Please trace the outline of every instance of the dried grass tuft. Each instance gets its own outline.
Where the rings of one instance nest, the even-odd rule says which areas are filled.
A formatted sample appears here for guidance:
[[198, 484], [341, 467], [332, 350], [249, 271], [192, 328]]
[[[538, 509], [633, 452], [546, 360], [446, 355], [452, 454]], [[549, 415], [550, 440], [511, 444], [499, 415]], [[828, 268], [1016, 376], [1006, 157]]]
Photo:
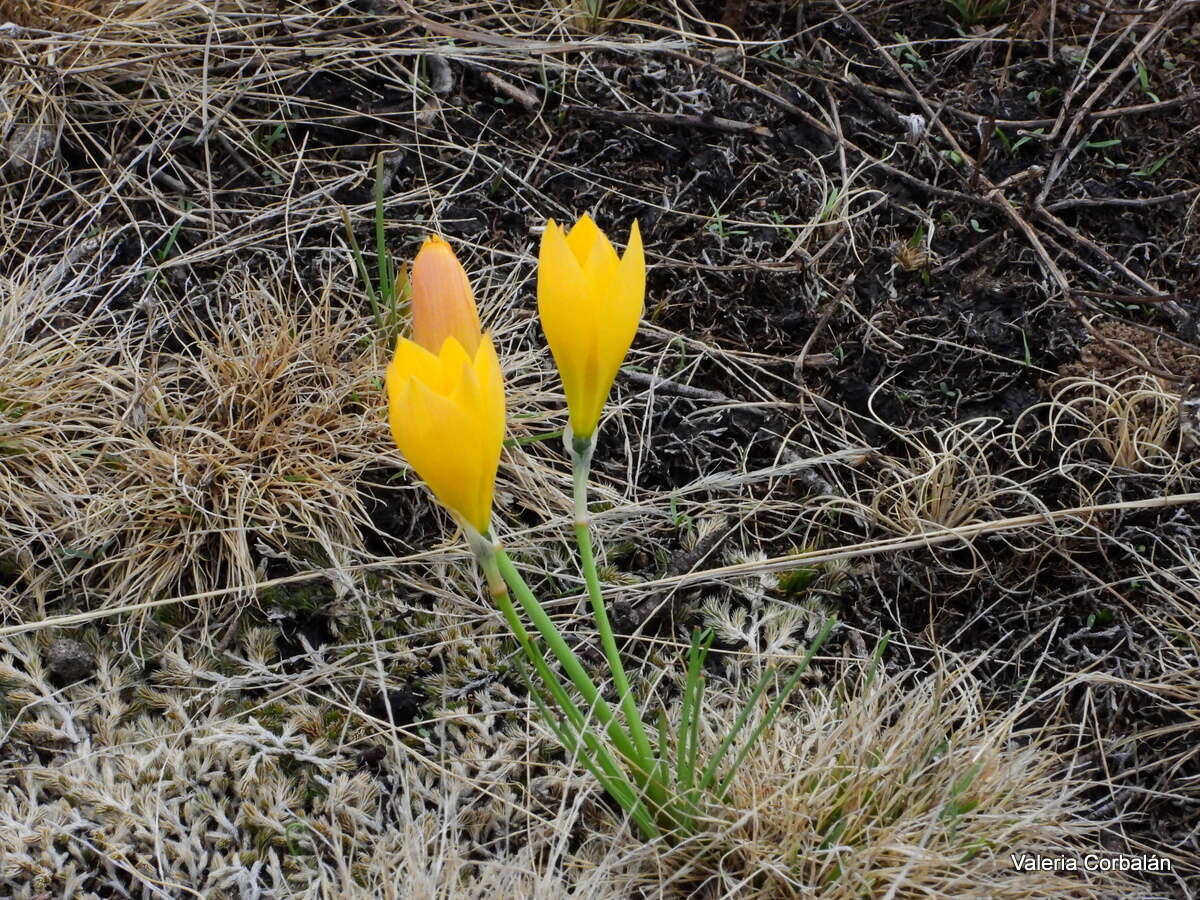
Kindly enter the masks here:
[[1060, 380], [1052, 387], [1052, 434], [1068, 457], [1078, 458], [1094, 447], [1104, 454], [1118, 469], [1141, 472], [1150, 471], [1167, 474], [1180, 466], [1178, 434], [1179, 395], [1164, 388], [1160, 380], [1150, 375], [1138, 373], [1113, 382], [1085, 377], [1073, 377]]
[[284, 295], [279, 286], [238, 275], [228, 279], [227, 302], [210, 309], [212, 319], [180, 325], [177, 351], [147, 352], [142, 342], [92, 320], [55, 325], [53, 298], [33, 288], [11, 286], [0, 297], [0, 402], [1, 491], [6, 509], [0, 529], [0, 556], [16, 574], [18, 588], [44, 595], [52, 587], [80, 588], [104, 602], [148, 599], [183, 588], [244, 587], [257, 581], [260, 560], [285, 551], [326, 564], [343, 562], [371, 525], [357, 486], [365, 469], [390, 458], [378, 386], [379, 355], [356, 317], [334, 307], [327, 290], [311, 298]]
[[[938, 897], [1085, 898], [1110, 896], [1113, 889], [1133, 890], [1118, 879], [1085, 873], [1021, 872], [1013, 868], [1010, 853], [1078, 858], [1096, 848], [1097, 825], [1086, 821], [1081, 798], [1054, 775], [1060, 763], [1038, 734], [1015, 727], [1020, 712], [991, 713], [981, 698], [981, 684], [968, 668], [949, 665], [934, 675], [871, 673], [871, 668], [860, 669], [858, 678], [819, 690], [807, 689], [795, 708], [768, 731], [744, 761], [731, 785], [726, 812], [714, 811], [713, 831], [666, 857], [664, 881], [678, 896], [835, 898], [929, 896]], [[715, 746], [733, 713], [732, 704], [723, 715], [710, 717], [709, 746]]]

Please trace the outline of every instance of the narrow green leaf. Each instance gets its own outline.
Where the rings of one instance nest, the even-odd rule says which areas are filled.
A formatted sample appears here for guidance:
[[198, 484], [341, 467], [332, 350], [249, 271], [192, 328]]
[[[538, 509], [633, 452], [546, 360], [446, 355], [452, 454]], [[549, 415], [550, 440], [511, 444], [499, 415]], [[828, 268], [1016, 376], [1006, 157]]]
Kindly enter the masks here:
[[866, 680], [866, 686], [869, 688], [873, 683], [879, 669], [883, 655], [890, 641], [891, 636], [890, 632], [884, 634], [878, 641], [868, 664]]
[[[585, 728], [582, 732], [573, 731], [569, 725], [555, 716], [542, 694], [530, 681], [522, 669], [522, 675], [529, 689], [530, 695], [545, 720], [566, 751], [594, 776], [602, 787], [626, 812], [648, 840], [653, 840], [660, 836], [660, 832], [650, 812], [609, 751], [598, 742], [595, 735]], [[585, 745], [591, 754], [584, 752]]]
[[377, 331], [386, 339], [386, 330], [375, 289], [373, 284], [360, 247], [354, 235], [353, 226], [348, 211], [341, 207], [340, 211], [356, 267], [372, 309]]
[[508, 438], [503, 442], [505, 447], [519, 446], [551, 440], [562, 439], [564, 429], [558, 429], [553, 431], [513, 438]]
[[629, 734], [621, 727], [612, 710], [576, 656], [535, 597], [503, 549], [496, 551], [495, 559], [505, 581], [516, 596], [524, 611], [580, 693], [589, 707], [593, 710], [619, 752], [640, 769], [639, 782], [650, 777], [653, 770], [651, 766], [645, 766]]
[[722, 797], [744, 759], [764, 729], [774, 721], [818, 650], [827, 638], [836, 623], [836, 618], [829, 618], [812, 643], [793, 674], [786, 683], [776, 699], [745, 742], [716, 791], [718, 798]]
[[[725, 756], [747, 721], [759, 699], [765, 691], [774, 670], [769, 668], [760, 679], [750, 697], [704, 770], [699, 786], [701, 790], [707, 790], [712, 784]], [[809, 663], [836, 623], [836, 619], [832, 618], [825, 623], [798, 666], [797, 670], [788, 683], [788, 689], [779, 696], [784, 699], [806, 669]], [[736, 771], [737, 766], [745, 756], [753, 742], [782, 706], [782, 699], [778, 699], [772, 706], [736, 759], [726, 780]], [[724, 792], [718, 788], [718, 795]]]
[[[667, 753], [667, 750], [671, 745], [669, 734], [669, 725], [665, 710], [660, 708], [657, 717], [658, 744], [660, 755]], [[672, 789], [674, 785], [664, 784], [668, 789]], [[668, 770], [666, 777], [670, 775]]]
[[389, 307], [394, 307], [393, 277], [390, 268], [390, 256], [387, 250], [386, 239], [386, 229], [384, 211], [384, 155], [381, 151], [376, 157], [376, 174], [374, 188], [374, 202], [375, 246], [380, 297]]
[[677, 757], [677, 781], [682, 791], [690, 792], [695, 783], [695, 768], [698, 749], [699, 718], [701, 713], [700, 703], [703, 687], [701, 671], [704, 660], [716, 634], [709, 628], [702, 633], [698, 630], [693, 631], [681, 711]]

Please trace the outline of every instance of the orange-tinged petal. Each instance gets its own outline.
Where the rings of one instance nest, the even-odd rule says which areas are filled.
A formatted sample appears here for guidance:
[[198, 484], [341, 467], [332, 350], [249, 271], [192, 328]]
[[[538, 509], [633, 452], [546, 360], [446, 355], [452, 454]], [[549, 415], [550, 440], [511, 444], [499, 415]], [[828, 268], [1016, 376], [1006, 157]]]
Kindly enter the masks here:
[[481, 327], [469, 279], [449, 244], [438, 236], [430, 236], [423, 244], [412, 265], [411, 274], [412, 338], [418, 344], [436, 355], [448, 337], [455, 337], [468, 354], [473, 354], [478, 345]]

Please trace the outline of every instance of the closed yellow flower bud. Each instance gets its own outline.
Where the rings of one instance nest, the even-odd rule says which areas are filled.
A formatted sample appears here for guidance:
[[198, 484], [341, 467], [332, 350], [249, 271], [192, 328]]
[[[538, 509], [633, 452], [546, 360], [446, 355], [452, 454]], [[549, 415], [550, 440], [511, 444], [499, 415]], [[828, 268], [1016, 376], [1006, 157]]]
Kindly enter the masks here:
[[434, 237], [426, 241], [413, 266], [413, 339], [400, 338], [386, 376], [390, 427], [397, 447], [441, 503], [475, 531], [483, 535], [489, 531], [495, 479], [505, 431], [505, 401], [501, 369], [490, 337], [481, 333], [470, 284], [448, 244]]
[[643, 312], [646, 266], [637, 222], [632, 225], [625, 254], [619, 259], [608, 238], [585, 213], [567, 234], [551, 219], [541, 239], [537, 282], [539, 311], [542, 326], [562, 379], [569, 410], [571, 430], [575, 437], [588, 440], [593, 434], [616, 375], [630, 347]]

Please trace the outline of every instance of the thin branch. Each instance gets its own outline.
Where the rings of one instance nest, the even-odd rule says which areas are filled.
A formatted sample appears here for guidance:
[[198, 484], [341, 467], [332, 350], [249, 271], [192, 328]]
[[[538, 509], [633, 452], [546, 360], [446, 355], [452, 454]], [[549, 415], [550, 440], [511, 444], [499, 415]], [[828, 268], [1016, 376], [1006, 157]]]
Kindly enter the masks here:
[[771, 137], [773, 132], [766, 126], [727, 119], [710, 113], [693, 114], [667, 113], [645, 110], [616, 110], [571, 104], [564, 104], [561, 108], [572, 114], [627, 124], [645, 124], [702, 129], [738, 134], [748, 134], [758, 137]]

